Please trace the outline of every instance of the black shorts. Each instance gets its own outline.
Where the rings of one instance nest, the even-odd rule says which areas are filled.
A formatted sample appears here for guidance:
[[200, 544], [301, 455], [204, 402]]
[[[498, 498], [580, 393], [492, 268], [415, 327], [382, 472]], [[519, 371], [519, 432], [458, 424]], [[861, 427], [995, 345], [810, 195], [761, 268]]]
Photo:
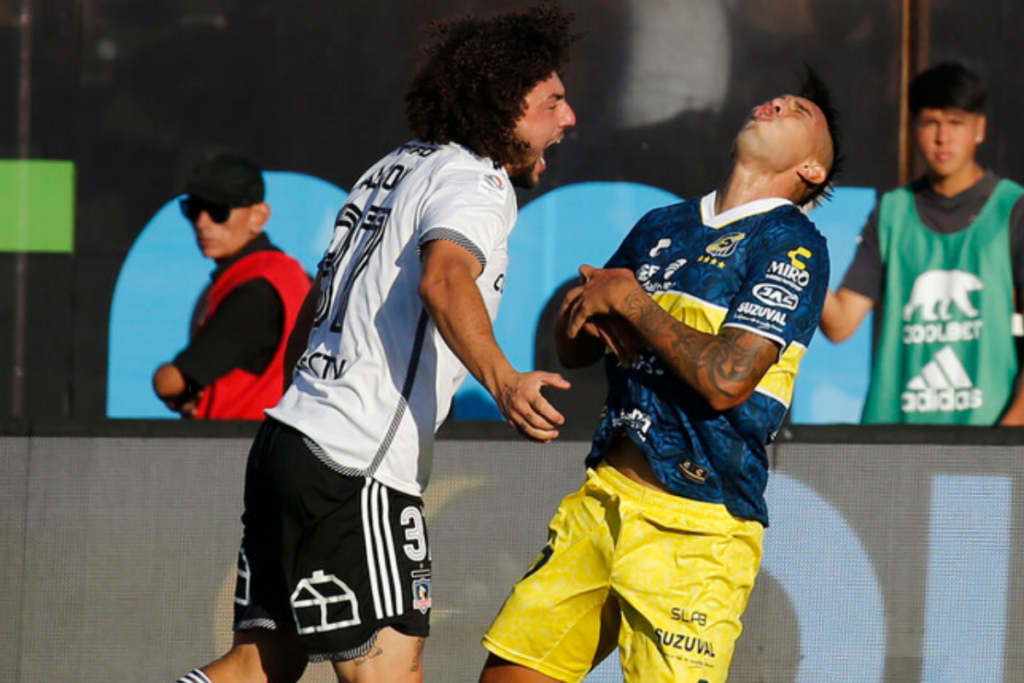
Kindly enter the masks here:
[[259, 430], [248, 457], [245, 483], [245, 510], [235, 598], [235, 629], [297, 629], [311, 660], [347, 661], [368, 652], [379, 629], [387, 625], [408, 636], [428, 636], [431, 601], [431, 560], [421, 498], [395, 491], [369, 478], [344, 475], [332, 468], [333, 461], [323, 460], [310, 449], [308, 439], [298, 431], [268, 418]]

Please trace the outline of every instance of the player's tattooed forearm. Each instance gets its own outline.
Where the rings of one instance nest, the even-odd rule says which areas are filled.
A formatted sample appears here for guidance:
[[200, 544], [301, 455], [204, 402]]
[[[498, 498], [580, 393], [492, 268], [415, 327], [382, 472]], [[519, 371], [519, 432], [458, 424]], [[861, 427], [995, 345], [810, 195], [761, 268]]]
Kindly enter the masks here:
[[635, 326], [653, 338], [661, 338], [666, 341], [676, 362], [671, 363], [688, 380], [730, 399], [735, 398], [739, 393], [737, 389], [759, 378], [761, 371], [760, 364], [764, 346], [762, 340], [755, 335], [728, 329], [720, 336], [712, 336], [698, 331], [672, 318], [645, 293], [639, 290], [629, 294], [622, 303], [627, 318], [634, 321]]
[[739, 384], [745, 384], [757, 378], [759, 373], [758, 362], [763, 346], [748, 334], [734, 334], [726, 333], [709, 345], [701, 358], [701, 364], [705, 367], [709, 380], [717, 391], [728, 397], [734, 397], [737, 393], [733, 390]]
[[698, 350], [694, 343], [694, 339], [689, 328], [680, 325], [668, 315], [643, 290], [636, 290], [627, 295], [622, 304], [626, 319], [634, 321], [634, 327], [642, 333], [654, 338], [660, 337], [664, 338], [669, 342], [675, 353], [687, 358], [695, 358]]
[[628, 294], [623, 304], [627, 319], [633, 320], [636, 328], [652, 338], [666, 339], [675, 357], [685, 359], [684, 363], [698, 363], [706, 345], [699, 333], [685, 325], [682, 325], [668, 314], [641, 289]]

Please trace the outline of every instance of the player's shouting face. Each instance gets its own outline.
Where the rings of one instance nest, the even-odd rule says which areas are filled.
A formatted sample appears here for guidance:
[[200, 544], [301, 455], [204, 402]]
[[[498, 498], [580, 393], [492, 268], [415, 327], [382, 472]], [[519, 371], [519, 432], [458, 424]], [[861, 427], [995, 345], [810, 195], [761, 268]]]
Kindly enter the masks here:
[[575, 125], [577, 117], [565, 98], [565, 88], [557, 73], [552, 73], [548, 78], [538, 83], [526, 96], [524, 113], [516, 123], [514, 133], [517, 139], [527, 145], [515, 162], [505, 165], [513, 184], [519, 187], [532, 188], [537, 185], [546, 167], [545, 149], [564, 140], [566, 129]]

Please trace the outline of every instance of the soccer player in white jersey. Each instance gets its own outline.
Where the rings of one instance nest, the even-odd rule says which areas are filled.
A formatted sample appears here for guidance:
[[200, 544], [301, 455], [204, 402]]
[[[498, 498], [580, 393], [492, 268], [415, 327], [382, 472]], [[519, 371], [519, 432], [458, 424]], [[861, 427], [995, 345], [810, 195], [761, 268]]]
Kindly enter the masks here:
[[249, 455], [235, 603], [235, 641], [224, 657], [181, 678], [180, 683], [287, 682], [298, 680], [309, 661], [332, 661], [339, 681], [414, 683], [423, 680], [422, 657], [431, 606], [431, 561], [421, 496], [429, 477], [435, 433], [468, 369], [491, 394], [505, 418], [526, 438], [543, 443], [556, 438], [564, 417], [540, 394], [543, 387], [569, 388], [558, 373], [515, 371], [496, 343], [491, 328], [505, 282], [507, 240], [518, 214], [513, 185], [533, 188], [546, 168], [545, 149], [561, 141], [575, 120], [559, 74], [578, 35], [571, 31], [572, 16], [549, 5], [483, 18], [464, 17], [436, 24], [434, 39], [406, 97], [407, 114], [417, 139], [387, 154], [358, 180], [338, 216], [335, 232], [293, 335], [289, 357], [295, 368], [292, 384], [262, 426]]

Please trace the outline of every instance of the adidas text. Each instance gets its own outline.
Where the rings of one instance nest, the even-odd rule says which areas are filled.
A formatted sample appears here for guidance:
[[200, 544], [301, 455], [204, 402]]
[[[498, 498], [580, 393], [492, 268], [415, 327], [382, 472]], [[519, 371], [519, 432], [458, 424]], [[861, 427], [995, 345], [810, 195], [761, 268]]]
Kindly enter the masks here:
[[918, 391], [904, 391], [901, 395], [901, 410], [906, 413], [956, 412], [981, 408], [983, 404], [982, 390], [975, 388], [967, 389], [929, 389]]

